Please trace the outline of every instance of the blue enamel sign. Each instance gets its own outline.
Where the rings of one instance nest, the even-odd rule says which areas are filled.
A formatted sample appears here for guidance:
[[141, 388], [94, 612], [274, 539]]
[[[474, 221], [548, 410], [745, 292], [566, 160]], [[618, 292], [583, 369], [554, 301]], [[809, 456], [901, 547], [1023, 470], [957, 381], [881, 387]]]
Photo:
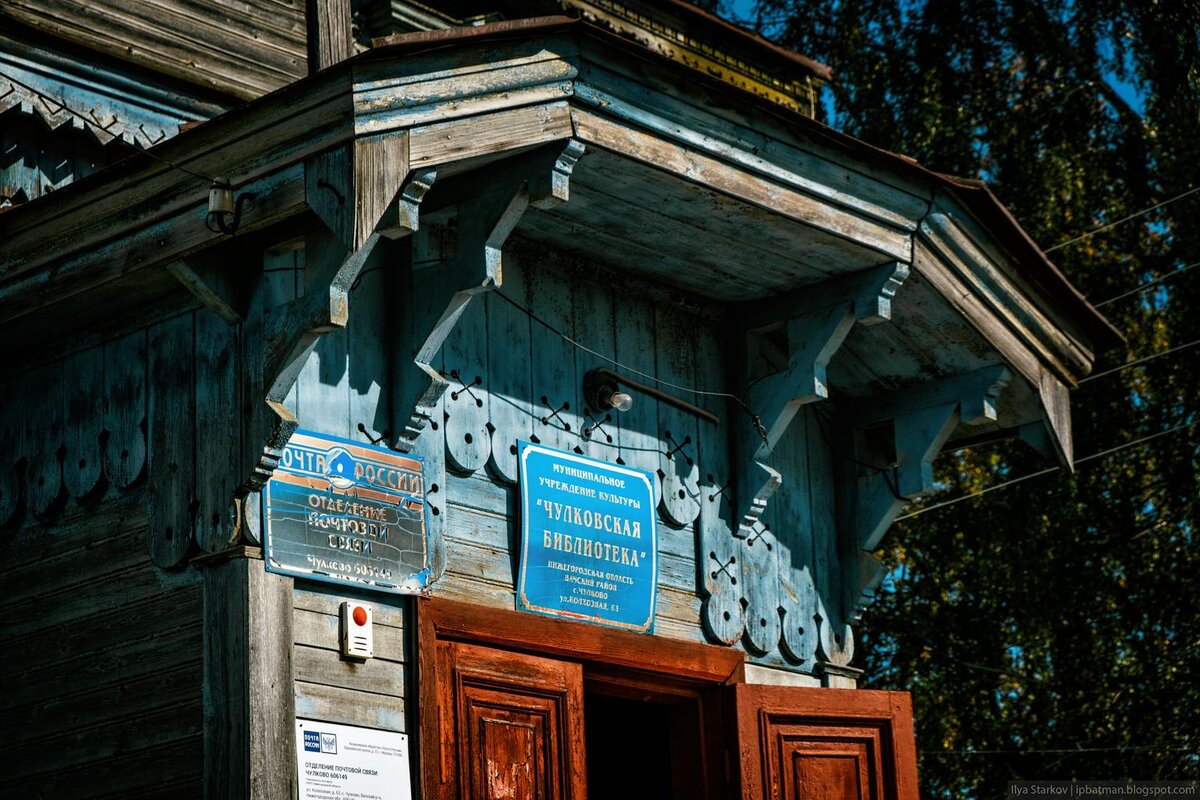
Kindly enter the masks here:
[[516, 603], [518, 609], [646, 633], [652, 632], [655, 612], [657, 580], [657, 549], [652, 475], [646, 472], [521, 441], [519, 450], [522, 533], [522, 544]]
[[430, 576], [425, 516], [423, 463], [419, 458], [370, 445], [300, 430], [295, 432], [284, 449], [279, 465], [262, 493], [267, 569], [274, 572], [397, 593], [419, 593], [427, 588]]

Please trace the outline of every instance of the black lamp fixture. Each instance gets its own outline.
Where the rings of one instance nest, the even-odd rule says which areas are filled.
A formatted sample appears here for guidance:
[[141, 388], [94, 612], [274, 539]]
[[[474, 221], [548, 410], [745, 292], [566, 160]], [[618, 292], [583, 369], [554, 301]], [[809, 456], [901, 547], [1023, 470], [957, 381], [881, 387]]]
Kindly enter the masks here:
[[235, 200], [232, 185], [226, 178], [214, 178], [209, 190], [209, 203], [206, 224], [210, 231], [234, 235], [239, 227], [245, 203], [254, 199], [255, 194], [243, 192]]

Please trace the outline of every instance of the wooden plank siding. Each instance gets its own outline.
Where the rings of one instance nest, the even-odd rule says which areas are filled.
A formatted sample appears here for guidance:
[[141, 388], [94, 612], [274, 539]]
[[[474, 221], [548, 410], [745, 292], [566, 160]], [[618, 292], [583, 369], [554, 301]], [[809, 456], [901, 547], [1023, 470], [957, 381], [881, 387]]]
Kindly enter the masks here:
[[[293, 594], [293, 624], [296, 716], [300, 718], [406, 732], [407, 664], [411, 662], [407, 652], [407, 598], [366, 593], [297, 579]], [[339, 606], [344, 599], [370, 606], [373, 615], [374, 657], [362, 662], [342, 660], [339, 650]]]
[[[597, 420], [585, 412], [581, 388], [585, 372], [616, 359], [618, 373], [633, 370], [683, 386], [723, 392], [729, 369], [724, 320], [705, 301], [631, 278], [528, 237], [517, 236], [505, 247], [503, 297], [485, 292], [485, 302], [472, 303], [435, 361], [450, 381], [440, 425], [421, 435], [440, 437], [446, 463], [444, 523], [445, 573], [433, 586], [434, 595], [500, 608], [513, 608], [520, 542], [518, 495], [513, 454], [517, 440], [530, 440], [645, 469], [653, 474], [661, 503], [658, 516], [659, 568], [656, 635], [697, 642], [713, 641], [703, 625], [699, 573], [710, 558], [699, 552], [700, 499], [728, 484], [730, 428], [741, 408], [708, 402], [723, 418], [717, 426], [638, 393], [630, 413], [613, 412], [593, 436], [582, 433]], [[773, 507], [762, 544], [741, 548], [753, 561], [739, 567], [737, 589], [756, 592], [751, 658], [759, 663], [809, 672], [815, 668], [817, 611], [840, 602], [836, 532], [832, 524], [830, 458], [818, 424], [799, 422], [790, 432], [781, 466], [787, 473], [786, 500]], [[310, 357], [288, 402], [304, 428], [361, 441], [378, 438], [394, 392], [383, 335], [393, 326], [387, 269], [403, 271], [404, 266], [386, 261], [351, 293], [352, 312], [346, 329], [326, 335]], [[356, 667], [336, 659], [336, 607], [327, 602], [316, 619], [314, 609], [297, 610], [297, 709], [336, 716], [335, 702], [350, 702], [349, 718], [398, 720], [387, 704], [401, 708], [401, 659], [386, 677], [398, 688], [382, 689], [372, 666]], [[303, 265], [303, 250], [291, 252], [269, 277], [286, 298], [295, 282], [287, 264]], [[762, 575], [752, 589], [740, 578], [752, 570]], [[667, 391], [691, 402], [702, 398], [670, 387]], [[780, 627], [778, 607], [789, 610], [788, 627]], [[601, 355], [573, 347], [560, 333]], [[313, 639], [320, 627], [324, 650]], [[732, 524], [730, 505], [720, 511]], [[516, 306], [533, 309], [536, 320]]]
[[1, 14], [54, 36], [241, 100], [250, 100], [302, 77], [307, 73], [304, 16], [304, 3], [293, 0], [264, 0], [254, 3], [237, 3], [215, 0], [13, 0], [4, 4]]
[[172, 791], [180, 797], [200, 794], [203, 746], [201, 590], [196, 572], [165, 573], [151, 565], [146, 547], [145, 497], [141, 489], [125, 496], [111, 496], [92, 507], [71, 506], [52, 526], [31, 525], [0, 541], [0, 620], [0, 683], [0, 723], [10, 732], [4, 771], [6, 797], [132, 797]]

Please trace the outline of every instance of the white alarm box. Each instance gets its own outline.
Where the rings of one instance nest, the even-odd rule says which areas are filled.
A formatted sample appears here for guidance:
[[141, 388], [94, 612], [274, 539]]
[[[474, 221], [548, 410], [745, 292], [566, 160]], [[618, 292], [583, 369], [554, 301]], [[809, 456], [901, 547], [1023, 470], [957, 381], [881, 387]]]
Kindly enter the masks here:
[[368, 659], [373, 657], [373, 614], [370, 606], [360, 602], [343, 601], [340, 606], [341, 653], [344, 658]]

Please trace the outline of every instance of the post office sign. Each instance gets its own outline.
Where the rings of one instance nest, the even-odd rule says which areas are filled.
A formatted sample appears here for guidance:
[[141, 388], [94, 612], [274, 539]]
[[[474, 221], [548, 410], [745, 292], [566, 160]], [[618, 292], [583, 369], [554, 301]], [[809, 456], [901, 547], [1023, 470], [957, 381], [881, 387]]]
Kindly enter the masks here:
[[420, 458], [379, 447], [298, 429], [285, 447], [279, 465], [262, 493], [267, 569], [274, 572], [397, 593], [412, 594], [426, 590], [430, 581], [423, 464]]

